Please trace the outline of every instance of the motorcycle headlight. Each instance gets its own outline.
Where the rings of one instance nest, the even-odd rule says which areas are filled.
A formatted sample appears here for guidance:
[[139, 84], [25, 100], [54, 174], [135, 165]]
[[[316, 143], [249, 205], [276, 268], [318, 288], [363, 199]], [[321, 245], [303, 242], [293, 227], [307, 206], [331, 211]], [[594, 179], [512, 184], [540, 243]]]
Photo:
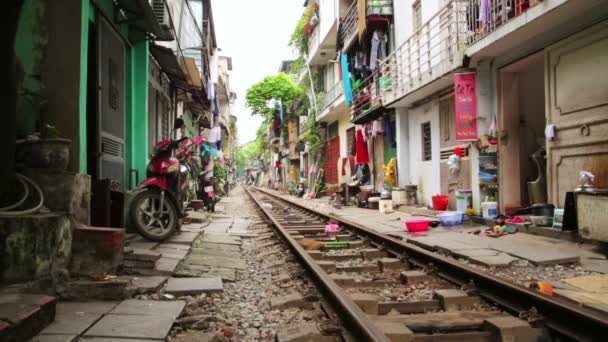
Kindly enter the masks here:
[[176, 163], [172, 165], [168, 168], [168, 172], [170, 173], [177, 172], [179, 169], [180, 164], [178, 163]]

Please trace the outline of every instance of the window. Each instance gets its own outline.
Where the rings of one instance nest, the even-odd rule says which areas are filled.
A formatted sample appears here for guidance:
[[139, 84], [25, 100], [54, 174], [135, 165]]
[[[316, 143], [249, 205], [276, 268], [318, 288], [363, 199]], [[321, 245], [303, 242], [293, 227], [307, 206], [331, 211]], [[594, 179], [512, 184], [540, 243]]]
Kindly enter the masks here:
[[356, 155], [355, 134], [355, 127], [352, 127], [346, 131], [347, 143], [346, 148], [347, 146], [347, 155], [350, 156], [354, 156]]
[[421, 0], [416, 0], [412, 6], [413, 8], [413, 22], [412, 20], [414, 32], [415, 31], [417, 31], [420, 27], [422, 23], [422, 13]]
[[339, 135], [338, 128], [338, 121], [334, 121], [334, 122], [328, 125], [327, 134], [327, 139], [330, 139], [334, 137]]
[[424, 161], [428, 161], [432, 160], [432, 156], [431, 133], [431, 126], [430, 122], [426, 122], [421, 125], [421, 129], [422, 151], [422, 160]]

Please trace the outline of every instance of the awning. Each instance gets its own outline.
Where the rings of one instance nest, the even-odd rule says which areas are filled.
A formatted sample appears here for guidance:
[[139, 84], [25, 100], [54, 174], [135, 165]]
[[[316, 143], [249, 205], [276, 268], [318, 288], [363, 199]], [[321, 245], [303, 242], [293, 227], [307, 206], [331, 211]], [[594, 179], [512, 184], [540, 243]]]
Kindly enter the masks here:
[[163, 72], [169, 76], [172, 81], [178, 81], [186, 82], [186, 78], [178, 61], [177, 57], [171, 49], [166, 47], [161, 46], [154, 44], [150, 44], [150, 52], [154, 58], [159, 64]]
[[212, 114], [209, 109], [209, 108], [199, 102], [199, 101], [194, 100], [188, 103], [188, 108], [193, 115], [195, 119], [198, 118], [197, 123], [202, 127], [210, 129], [212, 128], [211, 124], [212, 120], [211, 121]]
[[193, 86], [202, 90], [203, 86], [201, 77], [194, 58], [186, 57], [178, 57], [179, 64], [184, 75], [188, 83]]
[[148, 0], [117, 0], [118, 5], [124, 12], [130, 25], [142, 31], [153, 35], [156, 40], [161, 41], [173, 41], [174, 39], [173, 35], [170, 29], [161, 27], [160, 23], [158, 21]]

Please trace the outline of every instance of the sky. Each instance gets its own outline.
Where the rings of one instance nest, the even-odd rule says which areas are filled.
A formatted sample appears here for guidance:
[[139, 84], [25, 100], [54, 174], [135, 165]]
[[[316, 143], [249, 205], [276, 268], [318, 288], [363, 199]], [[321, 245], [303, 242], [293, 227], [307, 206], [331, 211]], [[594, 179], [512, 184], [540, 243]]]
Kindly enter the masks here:
[[238, 98], [231, 113], [237, 116], [237, 126], [240, 144], [254, 140], [256, 131], [262, 121], [261, 116], [252, 116], [250, 110], [245, 105], [246, 90], [252, 85], [267, 76], [275, 74], [279, 71], [281, 61], [293, 59], [295, 54], [292, 48], [288, 47], [290, 37], [304, 9], [304, 0], [211, 0], [218, 48], [222, 50], [219, 55], [229, 56], [233, 57], [233, 69], [230, 80], [230, 89], [237, 93]]

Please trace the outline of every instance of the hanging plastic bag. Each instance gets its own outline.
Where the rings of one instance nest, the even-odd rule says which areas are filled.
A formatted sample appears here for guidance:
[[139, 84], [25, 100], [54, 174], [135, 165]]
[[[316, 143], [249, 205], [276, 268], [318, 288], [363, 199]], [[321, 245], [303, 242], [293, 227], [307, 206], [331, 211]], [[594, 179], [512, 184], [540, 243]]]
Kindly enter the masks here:
[[460, 170], [460, 158], [458, 155], [454, 154], [451, 154], [447, 162], [448, 168], [452, 174], [455, 174], [459, 172]]

